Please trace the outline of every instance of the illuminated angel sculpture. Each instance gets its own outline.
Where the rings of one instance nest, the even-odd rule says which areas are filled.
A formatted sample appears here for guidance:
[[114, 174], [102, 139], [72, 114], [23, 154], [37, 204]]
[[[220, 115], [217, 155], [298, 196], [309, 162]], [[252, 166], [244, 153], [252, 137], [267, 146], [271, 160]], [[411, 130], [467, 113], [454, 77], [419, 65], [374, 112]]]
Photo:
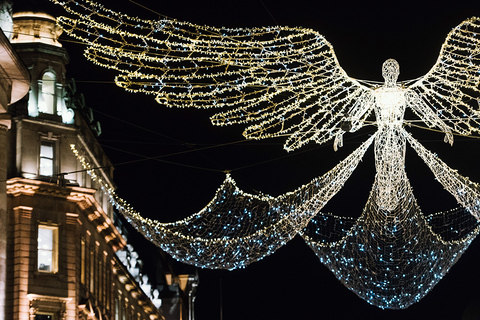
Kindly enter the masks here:
[[[233, 269], [245, 266], [270, 254], [299, 233], [321, 260], [343, 284], [370, 303], [383, 308], [405, 308], [422, 298], [447, 272], [479, 232], [480, 206], [480, 186], [460, 175], [427, 150], [405, 130], [404, 112], [408, 107], [429, 127], [444, 131], [446, 142], [453, 144], [453, 134], [471, 135], [480, 133], [479, 108], [480, 86], [480, 19], [472, 18], [464, 21], [448, 34], [436, 63], [426, 75], [413, 81], [397, 82], [399, 64], [391, 58], [383, 64], [384, 85], [375, 85], [349, 77], [339, 65], [331, 45], [317, 32], [301, 28], [275, 27], [236, 29], [201, 26], [164, 17], [159, 20], [143, 20], [115, 12], [88, 0], [51, 0], [64, 7], [71, 17], [61, 17], [58, 21], [66, 33], [86, 43], [85, 57], [99, 65], [118, 71], [115, 84], [130, 91], [154, 95], [158, 103], [175, 107], [224, 108], [211, 119], [215, 125], [246, 124], [244, 136], [249, 139], [286, 137], [285, 149], [291, 152], [312, 141], [321, 144], [333, 139], [335, 148], [341, 146], [344, 133], [359, 130], [374, 113], [377, 132], [329, 172], [296, 190], [277, 197], [252, 195], [239, 190], [229, 175], [221, 186], [212, 201], [201, 211], [175, 223], [163, 223], [143, 218], [127, 204], [105, 183], [104, 188], [119, 209], [142, 234], [180, 261], [203, 267]], [[355, 219], [320, 213], [323, 206], [340, 190], [372, 143], [374, 143], [376, 174], [371, 193], [361, 216]], [[422, 214], [417, 204], [404, 168], [407, 141], [428, 166], [445, 189], [455, 197], [461, 208], [429, 215]], [[74, 149], [85, 168], [91, 168], [79, 150]]]

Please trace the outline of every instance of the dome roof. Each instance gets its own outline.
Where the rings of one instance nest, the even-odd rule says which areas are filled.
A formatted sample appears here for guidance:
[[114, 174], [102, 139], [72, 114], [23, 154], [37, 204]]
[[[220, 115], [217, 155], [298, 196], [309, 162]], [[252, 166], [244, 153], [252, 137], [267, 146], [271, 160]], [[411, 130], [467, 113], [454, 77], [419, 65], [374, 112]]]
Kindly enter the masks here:
[[57, 41], [62, 32], [61, 28], [56, 25], [56, 21], [54, 17], [46, 13], [38, 12], [18, 12], [13, 14], [13, 36], [11, 42], [14, 43], [42, 43], [61, 47], [62, 45]]

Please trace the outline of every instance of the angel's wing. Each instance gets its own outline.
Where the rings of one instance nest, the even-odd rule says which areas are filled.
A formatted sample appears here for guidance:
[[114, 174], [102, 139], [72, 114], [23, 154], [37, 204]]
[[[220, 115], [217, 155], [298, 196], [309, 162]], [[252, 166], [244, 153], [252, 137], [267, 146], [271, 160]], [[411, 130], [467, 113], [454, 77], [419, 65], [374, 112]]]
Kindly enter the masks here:
[[247, 138], [258, 139], [284, 135], [290, 137], [285, 146], [287, 150], [293, 150], [310, 141], [324, 143], [342, 131], [340, 126], [357, 99], [370, 89], [349, 78], [339, 65], [331, 45], [319, 34], [309, 29], [280, 27], [272, 27], [241, 29], [217, 28], [197, 25], [168, 18], [157, 20], [142, 20], [112, 11], [89, 0], [51, 0], [61, 5], [72, 14], [73, 18], [61, 17], [59, 23], [67, 33], [86, 43], [85, 55], [95, 63], [119, 72], [115, 82], [126, 90], [154, 94], [158, 103], [179, 107], [229, 107], [229, 110], [213, 116], [212, 122], [218, 126], [239, 123], [248, 124], [244, 134]]
[[[480, 18], [473, 17], [464, 21], [449, 33], [443, 45], [437, 61], [431, 70], [424, 76], [409, 87], [418, 93], [439, 118], [449, 127], [451, 131], [463, 135], [480, 134], [480, 107], [479, 103], [480, 95]], [[416, 112], [419, 117], [423, 118], [421, 113]]]

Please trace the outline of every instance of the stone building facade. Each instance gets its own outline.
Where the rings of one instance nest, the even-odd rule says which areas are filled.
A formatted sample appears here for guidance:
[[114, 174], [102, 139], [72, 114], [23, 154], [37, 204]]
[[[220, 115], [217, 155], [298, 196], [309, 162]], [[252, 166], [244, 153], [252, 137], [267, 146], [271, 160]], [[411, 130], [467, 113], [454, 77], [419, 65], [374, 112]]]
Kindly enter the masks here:
[[[2, 148], [0, 163], [0, 216], [5, 233], [0, 231], [0, 257], [3, 267], [0, 271], [0, 319], [29, 320], [84, 320], [193, 319], [192, 299], [183, 301], [183, 309], [173, 317], [162, 310], [162, 295], [147, 274], [141, 274], [141, 259], [134, 254], [133, 247], [115, 223], [117, 219], [112, 205], [99, 187], [83, 169], [71, 150], [71, 144], [98, 169], [103, 180], [113, 187], [113, 167], [95, 138], [102, 130], [76, 91], [74, 83], [66, 79], [66, 66], [69, 61], [68, 53], [57, 40], [61, 32], [56, 26], [54, 18], [44, 13], [23, 12], [14, 14], [10, 45], [6, 37], [0, 34], [0, 45], [10, 49], [18, 66], [17, 70], [6, 70], [7, 63], [0, 57], [0, 71], [11, 72], [18, 83], [10, 84], [3, 79], [0, 90], [10, 91], [10, 98], [1, 102], [0, 124], [5, 127], [0, 133], [0, 141]], [[181, 288], [179, 297], [192, 296], [198, 283], [195, 275], [163, 274], [169, 285]]]

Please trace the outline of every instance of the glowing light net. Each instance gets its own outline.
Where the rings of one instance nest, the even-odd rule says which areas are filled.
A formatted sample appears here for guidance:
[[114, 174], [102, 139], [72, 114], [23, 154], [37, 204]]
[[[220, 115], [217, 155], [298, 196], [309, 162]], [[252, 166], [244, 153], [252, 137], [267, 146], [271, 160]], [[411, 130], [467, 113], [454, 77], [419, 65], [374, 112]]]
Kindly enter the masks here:
[[418, 154], [430, 165], [440, 169], [435, 175], [449, 192], [465, 207], [441, 213], [425, 216], [420, 211], [403, 167], [399, 167], [397, 188], [398, 202], [387, 210], [381, 205], [385, 202], [380, 200], [381, 181], [378, 172], [369, 198], [362, 214], [357, 220], [322, 214], [315, 216], [304, 231], [302, 236], [319, 258], [335, 275], [343, 284], [369, 303], [384, 308], [399, 309], [407, 307], [424, 297], [440, 280], [460, 257], [480, 230], [480, 225], [474, 217], [480, 213], [480, 185], [471, 182], [448, 167], [423, 147], [411, 136], [403, 132]]
[[[201, 211], [184, 220], [169, 224], [143, 218], [113, 192], [109, 186], [103, 185], [114, 203], [133, 225], [149, 239], [181, 261], [204, 267], [229, 269], [242, 267], [271, 253], [300, 232], [325, 265], [349, 288], [371, 304], [384, 308], [405, 308], [422, 298], [444, 275], [464, 251], [478, 232], [480, 189], [478, 185], [461, 176], [424, 148], [405, 131], [404, 111], [409, 107], [425, 126], [443, 131], [447, 143], [453, 144], [453, 134], [470, 135], [480, 133], [479, 109], [480, 85], [480, 18], [468, 18], [448, 34], [436, 63], [426, 75], [416, 80], [397, 83], [399, 64], [391, 58], [383, 64], [384, 85], [372, 87], [369, 83], [350, 78], [339, 65], [332, 46], [317, 32], [304, 28], [272, 27], [237, 29], [202, 26], [165, 17], [158, 20], [144, 20], [115, 12], [89, 0], [51, 0], [64, 7], [71, 16], [57, 19], [66, 33], [88, 44], [84, 56], [98, 65], [118, 71], [115, 84], [129, 91], [154, 95], [157, 102], [174, 107], [227, 108], [211, 118], [214, 125], [245, 124], [245, 138], [286, 137], [285, 150], [292, 151], [312, 141], [321, 144], [333, 139], [335, 149], [341, 147], [344, 133], [358, 130], [373, 116], [378, 132], [328, 173], [295, 191], [276, 197], [250, 195], [239, 190], [228, 176], [210, 203]], [[369, 198], [362, 215], [357, 220], [320, 213], [321, 208], [341, 188], [374, 140], [376, 175]], [[445, 189], [453, 195], [463, 208], [425, 216], [418, 207], [405, 171], [405, 152], [407, 141], [425, 162]], [[89, 168], [84, 158], [79, 155], [85, 166]]]
[[113, 189], [97, 175], [83, 155], [72, 145], [72, 149], [83, 166], [101, 186], [118, 210], [123, 213], [129, 222], [148, 239], [180, 261], [202, 267], [228, 269], [243, 267], [274, 252], [304, 229], [312, 217], [319, 212], [329, 199], [339, 191], [356, 167], [376, 136], [372, 136], [355, 151], [327, 173], [294, 191], [277, 197], [252, 195], [242, 191], [237, 187], [233, 178], [228, 175], [216, 193], [212, 201], [200, 211], [183, 220], [172, 223], [164, 223], [144, 218], [122, 199], [118, 197]]

